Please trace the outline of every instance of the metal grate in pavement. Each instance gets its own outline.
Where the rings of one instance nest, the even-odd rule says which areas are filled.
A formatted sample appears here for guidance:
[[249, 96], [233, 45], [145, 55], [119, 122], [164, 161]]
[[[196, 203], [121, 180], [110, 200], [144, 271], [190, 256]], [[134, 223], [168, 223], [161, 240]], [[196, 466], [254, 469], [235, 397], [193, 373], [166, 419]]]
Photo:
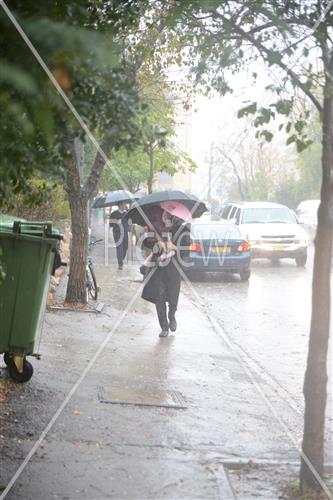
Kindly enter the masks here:
[[149, 388], [148, 389], [128, 387], [115, 387], [108, 389], [100, 386], [97, 388], [98, 392], [98, 396], [100, 403], [124, 405], [167, 408], [180, 409], [186, 409], [187, 407], [184, 396], [178, 391], [166, 391]]

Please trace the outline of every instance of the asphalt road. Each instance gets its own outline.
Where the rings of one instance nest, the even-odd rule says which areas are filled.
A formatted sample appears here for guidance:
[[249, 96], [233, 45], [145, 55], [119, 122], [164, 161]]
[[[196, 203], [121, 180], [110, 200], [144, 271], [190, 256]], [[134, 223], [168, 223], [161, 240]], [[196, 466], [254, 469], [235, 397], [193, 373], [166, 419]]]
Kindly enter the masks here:
[[288, 259], [280, 261], [280, 266], [274, 266], [267, 260], [253, 260], [252, 265], [252, 274], [248, 283], [241, 282], [238, 275], [226, 276], [208, 274], [192, 282], [195, 289], [200, 297], [204, 300], [214, 316], [222, 323], [226, 333], [252, 358], [263, 365], [264, 369], [272, 376], [276, 378], [296, 396], [302, 392], [303, 377], [305, 369], [311, 309], [312, 251], [311, 258], [306, 268], [297, 268], [294, 261]]
[[[218, 323], [239, 357], [239, 362], [245, 365], [253, 375], [265, 380], [265, 387], [270, 387], [270, 392], [266, 394], [269, 402], [275, 401], [278, 394], [279, 404], [277, 412], [283, 420], [284, 408], [288, 408], [294, 416], [292, 420], [301, 433], [303, 422], [303, 398], [302, 389], [307, 357], [311, 312], [311, 292], [314, 249], [312, 245], [309, 249], [309, 258], [305, 268], [298, 268], [292, 259], [281, 260], [277, 266], [265, 259], [257, 259], [252, 261], [252, 273], [249, 282], [241, 282], [238, 275], [226, 276], [215, 274], [208, 274], [191, 281], [192, 292], [205, 304], [208, 311]], [[329, 363], [328, 370], [329, 374], [327, 416], [327, 461], [332, 462], [331, 446], [332, 440], [332, 376], [332, 343], [330, 343], [328, 359]]]

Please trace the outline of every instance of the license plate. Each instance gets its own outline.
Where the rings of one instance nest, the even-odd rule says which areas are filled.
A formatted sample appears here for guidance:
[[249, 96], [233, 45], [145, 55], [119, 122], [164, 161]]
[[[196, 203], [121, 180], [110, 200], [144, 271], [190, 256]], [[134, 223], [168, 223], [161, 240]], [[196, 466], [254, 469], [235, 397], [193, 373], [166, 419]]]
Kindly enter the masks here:
[[221, 253], [230, 254], [231, 252], [231, 247], [225, 246], [223, 247], [212, 247], [212, 252], [215, 253]]
[[285, 244], [275, 244], [274, 246], [274, 250], [281, 250], [285, 248]]

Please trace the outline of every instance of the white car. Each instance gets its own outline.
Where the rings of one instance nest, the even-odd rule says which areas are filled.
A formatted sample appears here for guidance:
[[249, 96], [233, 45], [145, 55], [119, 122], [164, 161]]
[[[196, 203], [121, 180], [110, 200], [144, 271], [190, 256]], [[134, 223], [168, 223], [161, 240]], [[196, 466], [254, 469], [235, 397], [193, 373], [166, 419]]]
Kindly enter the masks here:
[[236, 203], [230, 203], [225, 205], [222, 213], [222, 218], [226, 219], [238, 225], [243, 235], [246, 236], [251, 245], [252, 258], [268, 258], [274, 260], [285, 258], [294, 258], [298, 267], [304, 267], [307, 259], [308, 235], [298, 222], [293, 212], [286, 206], [274, 203], [264, 202], [240, 202]]
[[296, 213], [299, 221], [307, 232], [310, 238], [313, 240], [315, 236], [317, 225], [317, 216], [320, 200], [305, 200], [300, 203], [296, 209]]

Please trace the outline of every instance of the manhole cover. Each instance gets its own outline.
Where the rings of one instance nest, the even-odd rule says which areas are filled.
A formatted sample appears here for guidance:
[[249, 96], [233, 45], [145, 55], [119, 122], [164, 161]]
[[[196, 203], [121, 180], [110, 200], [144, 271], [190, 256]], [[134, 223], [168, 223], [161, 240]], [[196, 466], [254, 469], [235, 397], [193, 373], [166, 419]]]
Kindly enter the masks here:
[[98, 387], [98, 396], [101, 403], [126, 405], [145, 406], [180, 409], [186, 409], [187, 407], [184, 397], [179, 391], [164, 391], [153, 389], [131, 388], [127, 387], [107, 389], [103, 387]]

